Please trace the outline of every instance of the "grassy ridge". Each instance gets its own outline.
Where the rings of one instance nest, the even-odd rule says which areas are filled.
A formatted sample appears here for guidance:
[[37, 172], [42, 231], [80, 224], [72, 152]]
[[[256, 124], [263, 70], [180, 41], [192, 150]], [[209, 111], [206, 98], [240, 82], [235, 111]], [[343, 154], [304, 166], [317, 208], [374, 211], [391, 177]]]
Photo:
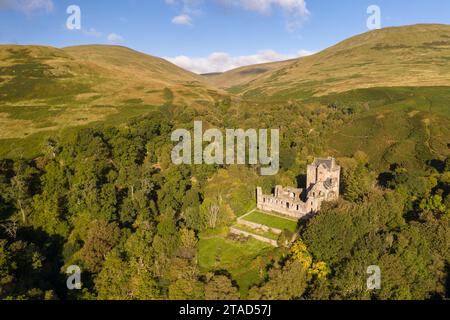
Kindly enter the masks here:
[[[178, 106], [175, 116], [183, 123], [192, 123], [192, 119], [201, 119], [217, 127], [281, 127], [284, 135], [290, 135], [295, 131], [301, 138], [295, 140], [297, 146], [311, 143], [336, 156], [349, 156], [360, 150], [367, 153], [376, 167], [381, 169], [393, 162], [405, 162], [407, 167], [417, 169], [426, 161], [445, 157], [448, 153], [450, 87], [438, 85], [446, 81], [450, 73], [443, 61], [450, 56], [449, 45], [450, 27], [445, 25], [420, 25], [378, 30], [355, 37], [313, 56], [283, 63], [245, 67], [220, 75], [210, 76], [208, 81], [214, 84], [214, 77], [234, 79], [230, 90], [240, 94], [246, 99], [233, 99], [227, 103], [216, 103], [225, 98], [220, 91], [205, 85], [201, 77], [181, 69], [161, 59], [145, 55], [126, 48], [113, 46], [86, 46], [58, 49], [46, 47], [0, 46], [0, 157], [32, 157], [39, 154], [45, 137], [62, 133], [73, 127], [93, 126], [101, 123], [119, 125], [131, 118], [151, 111], [155, 106], [163, 104]], [[347, 114], [337, 128], [332, 128], [325, 122], [334, 112], [323, 111], [328, 105]], [[299, 151], [290, 146], [282, 146], [282, 166], [289, 169]], [[411, 86], [419, 78], [421, 86]], [[314, 148], [309, 152], [316, 153]]]
[[264, 73], [245, 82], [236, 83], [234, 79], [236, 72], [252, 71], [253, 66], [230, 71], [219, 76], [224, 81], [222, 85], [248, 98], [257, 99], [277, 98], [282, 99], [296, 99], [311, 95], [321, 96], [336, 92], [345, 92], [351, 90], [365, 88], [410, 86], [446, 86], [450, 85], [450, 34], [450, 25], [443, 25], [424, 24], [402, 27], [386, 28], [369, 32], [353, 37], [314, 55], [298, 59], [278, 68], [279, 63], [273, 65], [272, 70]]

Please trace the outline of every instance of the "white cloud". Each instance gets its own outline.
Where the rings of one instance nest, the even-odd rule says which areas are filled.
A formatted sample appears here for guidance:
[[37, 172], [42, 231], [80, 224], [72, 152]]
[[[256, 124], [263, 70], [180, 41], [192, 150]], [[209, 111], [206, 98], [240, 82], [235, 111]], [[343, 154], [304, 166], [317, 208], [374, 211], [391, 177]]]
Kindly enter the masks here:
[[94, 28], [90, 28], [88, 29], [83, 29], [81, 30], [84, 35], [86, 36], [95, 37], [99, 38], [103, 36], [103, 33], [98, 31]]
[[54, 4], [52, 0], [0, 0], [0, 10], [17, 10], [27, 14], [40, 10], [44, 10], [51, 13], [54, 9]]
[[189, 15], [185, 14], [180, 14], [182, 15], [177, 16], [172, 19], [172, 23], [180, 25], [185, 25], [192, 26], [192, 19]]
[[199, 8], [203, 2], [203, 0], [165, 0], [166, 4], [173, 5], [177, 5], [182, 7], [182, 11], [185, 13], [198, 13], [201, 11], [197, 8]]
[[308, 55], [313, 54], [313, 52], [301, 50], [296, 53], [291, 55], [279, 53], [273, 50], [262, 50], [253, 55], [243, 56], [232, 56], [227, 53], [220, 52], [216, 52], [206, 57], [194, 58], [183, 56], [179, 56], [172, 58], [164, 58], [167, 60], [183, 68], [199, 74], [228, 71], [239, 67], [256, 64], [286, 60]]
[[[212, 1], [224, 6], [233, 7], [256, 12], [263, 15], [271, 15], [274, 9], [275, 8], [279, 8], [284, 14], [286, 18], [286, 26], [289, 31], [292, 31], [302, 24], [303, 21], [309, 17], [310, 13], [307, 7], [306, 0], [214, 0]], [[165, 0], [166, 4], [173, 6], [181, 7], [181, 11], [180, 15], [174, 18], [172, 22], [180, 17], [185, 16], [189, 16], [189, 25], [192, 25], [192, 16], [196, 16], [202, 14], [200, 8], [204, 1], [205, 0]]]
[[124, 40], [124, 38], [120, 35], [115, 33], [111, 33], [107, 36], [107, 40], [112, 43], [116, 43], [123, 42]]
[[202, 14], [200, 7], [204, 0], [165, 0], [165, 3], [169, 5], [180, 7], [181, 13], [172, 19], [172, 23], [181, 25], [185, 25], [192, 26], [193, 24], [193, 20], [192, 16], [197, 16]]
[[79, 32], [83, 35], [87, 37], [104, 38], [109, 42], [115, 44], [115, 43], [119, 43], [125, 41], [124, 37], [116, 33], [110, 33], [105, 35], [103, 32], [97, 30], [97, 29], [90, 27], [92, 28], [86, 28], [88, 29], [83, 28], [80, 30], [75, 30], [73, 31]]
[[247, 10], [255, 11], [262, 14], [271, 14], [274, 6], [278, 6], [286, 13], [297, 16], [304, 17], [308, 16], [309, 14], [306, 3], [306, 0], [216, 0], [220, 3], [225, 5], [232, 6], [241, 7]]
[[278, 7], [282, 10], [286, 17], [286, 26], [289, 31], [292, 31], [300, 25], [311, 14], [307, 8], [306, 0], [215, 0], [223, 5], [236, 7], [245, 9], [246, 10], [254, 11], [264, 15], [270, 15], [272, 12], [274, 7]]

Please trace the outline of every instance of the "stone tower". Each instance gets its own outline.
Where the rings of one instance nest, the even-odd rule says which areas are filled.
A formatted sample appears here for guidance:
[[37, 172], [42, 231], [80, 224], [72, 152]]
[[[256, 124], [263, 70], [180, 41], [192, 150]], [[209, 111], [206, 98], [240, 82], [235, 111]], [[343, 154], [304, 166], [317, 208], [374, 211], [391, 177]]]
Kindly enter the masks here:
[[[321, 204], [325, 201], [333, 201], [338, 199], [340, 195], [340, 177], [341, 167], [337, 165], [335, 159], [330, 157], [325, 159], [316, 159], [307, 169], [307, 182], [306, 189], [289, 188], [284, 188], [279, 185], [275, 187], [275, 191], [273, 195], [265, 195], [260, 187], [257, 188], [257, 208], [264, 211], [275, 212], [300, 219], [317, 213], [321, 209]], [[304, 198], [301, 196], [305, 194]]]
[[341, 167], [337, 165], [335, 159], [331, 157], [324, 159], [316, 159], [307, 169], [307, 185], [308, 197], [318, 198], [319, 197], [325, 197], [325, 201], [330, 201], [337, 200], [340, 195], [340, 179]]

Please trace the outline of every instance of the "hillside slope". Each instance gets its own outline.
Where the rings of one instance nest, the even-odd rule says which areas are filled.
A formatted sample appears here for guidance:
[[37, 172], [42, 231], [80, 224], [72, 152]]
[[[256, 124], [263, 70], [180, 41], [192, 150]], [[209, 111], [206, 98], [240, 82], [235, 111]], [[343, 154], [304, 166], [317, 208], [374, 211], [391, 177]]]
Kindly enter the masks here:
[[[424, 132], [426, 151], [416, 155], [419, 159], [441, 158], [448, 150], [448, 94], [450, 86], [450, 25], [417, 25], [376, 30], [354, 37], [312, 56], [290, 61], [244, 67], [218, 75], [200, 76], [184, 70], [164, 60], [118, 46], [83, 46], [60, 49], [41, 46], [0, 45], [0, 154], [17, 157], [27, 153], [32, 148], [37, 148], [46, 136], [67, 128], [101, 122], [112, 124], [125, 123], [129, 118], [145, 114], [156, 106], [172, 101], [182, 109], [187, 105], [186, 114], [213, 119], [241, 128], [249, 112], [247, 102], [256, 103], [254, 124], [259, 126], [267, 119], [275, 120], [280, 117], [278, 106], [287, 106], [288, 123], [300, 122], [292, 110], [300, 112], [307, 106], [313, 111], [319, 106], [337, 106], [344, 110], [362, 110], [351, 123], [344, 123], [332, 134], [343, 137], [332, 144], [336, 155], [348, 155], [360, 149], [372, 156], [385, 154], [384, 159], [391, 159], [392, 150], [384, 153], [375, 148], [380, 145], [392, 145], [397, 138], [396, 122], [387, 122], [389, 113], [374, 110], [382, 106], [399, 113], [412, 128], [402, 139], [407, 141], [409, 132]], [[361, 133], [368, 128], [367, 123], [380, 123], [376, 136], [380, 137], [386, 132], [391, 132], [384, 142]], [[223, 98], [222, 86], [233, 94], [232, 104], [219, 107], [212, 103]], [[402, 146], [396, 154], [411, 155]], [[407, 148], [417, 144], [418, 139], [411, 142]], [[285, 103], [293, 100], [298, 103]]]
[[[240, 85], [232, 90], [248, 97], [270, 96], [277, 99], [298, 98], [314, 95], [323, 95], [335, 92], [343, 92], [354, 89], [378, 87], [423, 86], [445, 86], [450, 85], [450, 25], [434, 25], [430, 24], [387, 28], [369, 32], [353, 37], [314, 55], [297, 59], [295, 62], [262, 74], [258, 77]], [[222, 85], [229, 88], [235, 86], [235, 82], [231, 81]], [[220, 76], [225, 79], [237, 71], [231, 71]]]
[[239, 86], [250, 82], [264, 75], [277, 70], [288, 66], [296, 61], [295, 59], [293, 60], [289, 60], [277, 62], [268, 63], [246, 66], [231, 70], [223, 73], [213, 74], [206, 74], [202, 76], [207, 79], [208, 83], [222, 89], [229, 89], [232, 93], [234, 88], [238, 89]]
[[170, 102], [202, 107], [218, 99], [221, 93], [203, 83], [201, 77], [180, 68], [165, 60], [140, 53], [124, 47], [112, 46], [83, 46], [60, 49], [43, 46], [0, 45], [0, 129], [0, 139], [21, 138], [40, 132], [53, 131], [73, 126], [83, 125], [112, 118], [117, 122], [124, 122], [130, 117], [147, 112], [150, 107]]
[[146, 103], [160, 103], [164, 102], [164, 95], [160, 93], [167, 87], [175, 94], [175, 99], [180, 102], [191, 103], [197, 100], [213, 101], [212, 97], [216, 94], [213, 89], [207, 87], [200, 76], [185, 70], [163, 59], [144, 54], [125, 47], [116, 46], [88, 45], [84, 46], [67, 47], [62, 50], [78, 60], [97, 68], [101, 68], [109, 77], [113, 78], [117, 86], [117, 90], [111, 95], [115, 97], [132, 98], [138, 97]]

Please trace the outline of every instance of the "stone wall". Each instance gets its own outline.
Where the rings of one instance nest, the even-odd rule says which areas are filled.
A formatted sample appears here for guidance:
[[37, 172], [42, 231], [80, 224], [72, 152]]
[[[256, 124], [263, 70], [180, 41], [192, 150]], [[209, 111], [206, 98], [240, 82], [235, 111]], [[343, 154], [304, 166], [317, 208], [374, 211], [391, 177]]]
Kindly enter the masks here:
[[265, 225], [260, 224], [251, 222], [243, 219], [241, 218], [240, 218], [237, 220], [238, 224], [246, 226], [256, 230], [260, 230], [266, 232], [271, 232], [275, 234], [280, 235], [282, 232], [282, 230], [274, 228], [269, 227]]
[[261, 236], [247, 232], [234, 228], [230, 228], [230, 232], [233, 234], [239, 235], [247, 237], [252, 237], [257, 240], [262, 242], [267, 243], [275, 247], [278, 247], [278, 242], [275, 240], [269, 239], [262, 236]]
[[273, 195], [264, 195], [260, 189], [257, 198], [257, 209], [268, 212], [275, 212], [296, 219], [300, 219], [311, 212], [312, 207], [307, 203], [305, 203], [295, 198], [278, 198]]

